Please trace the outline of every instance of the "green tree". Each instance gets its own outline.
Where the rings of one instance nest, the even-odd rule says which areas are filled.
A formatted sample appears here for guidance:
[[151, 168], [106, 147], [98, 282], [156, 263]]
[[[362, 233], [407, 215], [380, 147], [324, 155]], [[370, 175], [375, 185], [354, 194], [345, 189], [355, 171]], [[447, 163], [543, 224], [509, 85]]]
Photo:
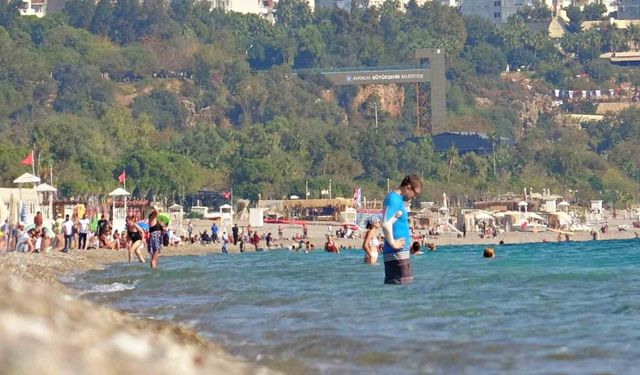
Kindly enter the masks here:
[[12, 28], [14, 22], [19, 16], [19, 7], [22, 2], [21, 0], [13, 0], [9, 1], [0, 1], [0, 26], [8, 30]]
[[164, 90], [155, 90], [149, 96], [137, 97], [132, 104], [132, 114], [137, 118], [144, 113], [149, 115], [155, 127], [160, 130], [169, 128], [178, 129], [184, 129], [187, 115], [186, 109], [179, 103], [176, 95], [172, 92]]
[[295, 66], [299, 68], [310, 68], [316, 66], [324, 55], [326, 48], [325, 44], [319, 31], [315, 26], [311, 25], [298, 30], [296, 38], [299, 42], [295, 59]]
[[604, 19], [605, 15], [607, 12], [607, 6], [602, 3], [594, 3], [596, 2], [585, 5], [582, 12], [586, 20], [595, 21]]
[[139, 12], [138, 1], [136, 0], [117, 0], [112, 16], [111, 21], [110, 36], [113, 41], [120, 44], [126, 44], [137, 40], [136, 27]]
[[92, 18], [91, 17], [90, 31], [95, 34], [105, 36], [109, 34], [113, 20], [113, 15], [112, 0], [99, 0]]
[[104, 105], [110, 101], [110, 93], [108, 87], [102, 83], [94, 79], [84, 66], [76, 64], [65, 64], [53, 70], [53, 77], [57, 84], [57, 93], [53, 105], [54, 110], [60, 112], [83, 113], [101, 113], [104, 109]]
[[602, 83], [609, 80], [613, 77], [614, 73], [613, 69], [610, 63], [606, 61], [598, 59], [589, 62], [585, 64], [585, 70], [588, 75], [597, 83]]
[[475, 66], [475, 70], [478, 75], [495, 75], [505, 70], [507, 63], [506, 55], [500, 49], [486, 43], [482, 43], [470, 48], [465, 57], [469, 61]]
[[581, 25], [585, 18], [583, 13], [581, 12], [579, 7], [573, 5], [565, 8], [566, 14], [570, 21], [567, 26], [567, 30], [572, 33], [579, 33], [581, 30]]
[[62, 11], [68, 18], [68, 24], [76, 28], [81, 28], [89, 30], [91, 25], [91, 21], [94, 15], [95, 7], [95, 2], [92, 0], [71, 0], [66, 2]]
[[489, 43], [495, 37], [496, 27], [492, 22], [485, 17], [479, 16], [469, 16], [465, 18], [465, 24], [467, 36], [466, 45], [474, 46], [484, 42]]

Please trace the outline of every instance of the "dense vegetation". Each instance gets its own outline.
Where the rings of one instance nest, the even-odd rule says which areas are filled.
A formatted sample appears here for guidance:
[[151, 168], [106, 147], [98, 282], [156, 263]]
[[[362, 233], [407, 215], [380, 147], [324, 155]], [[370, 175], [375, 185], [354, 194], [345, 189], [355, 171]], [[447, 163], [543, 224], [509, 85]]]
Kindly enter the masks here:
[[[137, 0], [70, 0], [62, 13], [39, 19], [18, 16], [15, 3], [0, 2], [0, 183], [5, 186], [26, 169], [18, 163], [35, 146], [40, 174], [46, 178], [52, 164], [56, 184], [65, 196], [81, 196], [114, 188], [121, 170], [127, 170], [127, 187], [138, 196], [164, 196], [178, 198], [202, 188], [226, 190], [233, 186], [235, 197], [278, 198], [291, 194], [303, 195], [306, 180], [315, 198], [332, 181], [334, 195], [349, 196], [355, 185], [362, 186], [367, 197], [380, 198], [389, 178], [394, 185], [403, 174], [415, 171], [428, 182], [424, 199], [436, 198], [445, 191], [454, 196], [480, 196], [531, 187], [559, 192], [578, 190], [580, 200], [605, 194], [610, 201], [625, 205], [634, 199], [640, 179], [640, 157], [632, 151], [640, 138], [640, 118], [634, 109], [581, 128], [563, 126], [551, 112], [530, 120], [517, 115], [532, 93], [521, 83], [499, 77], [507, 66], [521, 67], [539, 92], [549, 92], [552, 87], [587, 89], [640, 81], [640, 74], [632, 70], [617, 70], [596, 59], [600, 52], [634, 48], [640, 41], [640, 28], [572, 31], [559, 42], [564, 52], [547, 37], [526, 27], [526, 23], [551, 16], [540, 9], [528, 9], [499, 29], [479, 17], [464, 18], [453, 9], [428, 2], [423, 7], [411, 2], [404, 13], [391, 0], [380, 7], [364, 8], [355, 2], [350, 12], [337, 9], [317, 9], [313, 14], [302, 0], [280, 0], [275, 26], [255, 16], [210, 11], [192, 0], [174, 0], [168, 8], [162, 0], [148, 0], [140, 7]], [[357, 103], [358, 87], [334, 88], [313, 72], [316, 68], [404, 64], [413, 61], [414, 50], [423, 47], [442, 47], [447, 53], [448, 109], [448, 130], [474, 130], [517, 139], [515, 148], [497, 146], [493, 155], [435, 154], [429, 135], [415, 134], [414, 87], [408, 84], [399, 117], [383, 111], [378, 114], [378, 128], [374, 131], [372, 103], [382, 99], [373, 95]], [[581, 17], [597, 18], [597, 10], [588, 8]], [[479, 104], [479, 97], [490, 101], [490, 105]]]

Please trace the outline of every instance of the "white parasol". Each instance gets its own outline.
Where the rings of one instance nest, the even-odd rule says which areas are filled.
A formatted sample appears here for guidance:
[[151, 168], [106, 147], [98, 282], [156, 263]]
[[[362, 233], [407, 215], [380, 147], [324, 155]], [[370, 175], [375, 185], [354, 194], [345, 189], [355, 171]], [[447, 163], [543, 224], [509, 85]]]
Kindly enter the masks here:
[[57, 189], [54, 187], [46, 183], [42, 183], [42, 184], [36, 186], [35, 189], [38, 192], [43, 192], [41, 193], [48, 192], [57, 192]]
[[24, 174], [20, 176], [13, 181], [13, 183], [17, 184], [32, 183], [38, 183], [42, 180], [40, 178], [29, 173], [24, 173]]
[[128, 196], [131, 194], [122, 188], [118, 188], [108, 194], [110, 196]]

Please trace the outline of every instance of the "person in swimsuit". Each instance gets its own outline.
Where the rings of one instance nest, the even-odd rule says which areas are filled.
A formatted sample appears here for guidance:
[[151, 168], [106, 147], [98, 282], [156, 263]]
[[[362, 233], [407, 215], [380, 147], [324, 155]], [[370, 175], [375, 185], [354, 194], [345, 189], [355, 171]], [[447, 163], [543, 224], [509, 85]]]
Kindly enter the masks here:
[[331, 235], [327, 235], [327, 241], [325, 244], [325, 251], [327, 252], [334, 253], [338, 253], [340, 252], [338, 248]]
[[378, 233], [378, 230], [381, 226], [379, 218], [375, 217], [367, 223], [366, 227], [367, 231], [364, 237], [363, 244], [362, 246], [365, 252], [364, 257], [364, 264], [376, 264], [379, 252], [380, 242], [377, 237]]
[[146, 262], [141, 253], [141, 248], [145, 247], [145, 237], [144, 232], [140, 226], [135, 222], [133, 216], [127, 216], [127, 232], [128, 254], [128, 259], [130, 263], [132, 260], [132, 254], [135, 253], [138, 259], [142, 263]]
[[419, 177], [415, 175], [409, 175], [404, 178], [399, 187], [388, 193], [384, 200], [383, 204], [384, 212], [383, 216], [384, 224], [381, 226], [385, 237], [383, 248], [383, 253], [385, 268], [385, 284], [404, 284], [409, 283], [413, 280], [411, 268], [409, 247], [410, 245], [410, 233], [408, 221], [408, 214], [404, 202], [413, 199], [422, 192], [422, 183]]
[[162, 242], [163, 224], [157, 219], [158, 215], [158, 211], [155, 206], [148, 218], [149, 229], [148, 252], [151, 256], [150, 267], [155, 269], [157, 266], [158, 259], [162, 246]]

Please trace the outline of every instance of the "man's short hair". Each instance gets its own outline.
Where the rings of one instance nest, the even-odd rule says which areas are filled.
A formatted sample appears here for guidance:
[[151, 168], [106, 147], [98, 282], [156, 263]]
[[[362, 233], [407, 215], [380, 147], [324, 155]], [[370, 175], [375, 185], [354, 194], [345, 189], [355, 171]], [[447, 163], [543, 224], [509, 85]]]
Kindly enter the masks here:
[[404, 177], [400, 185], [402, 187], [410, 186], [414, 191], [418, 189], [418, 190], [422, 188], [422, 183], [420, 179], [417, 175], [413, 174], [412, 175], [408, 175]]

